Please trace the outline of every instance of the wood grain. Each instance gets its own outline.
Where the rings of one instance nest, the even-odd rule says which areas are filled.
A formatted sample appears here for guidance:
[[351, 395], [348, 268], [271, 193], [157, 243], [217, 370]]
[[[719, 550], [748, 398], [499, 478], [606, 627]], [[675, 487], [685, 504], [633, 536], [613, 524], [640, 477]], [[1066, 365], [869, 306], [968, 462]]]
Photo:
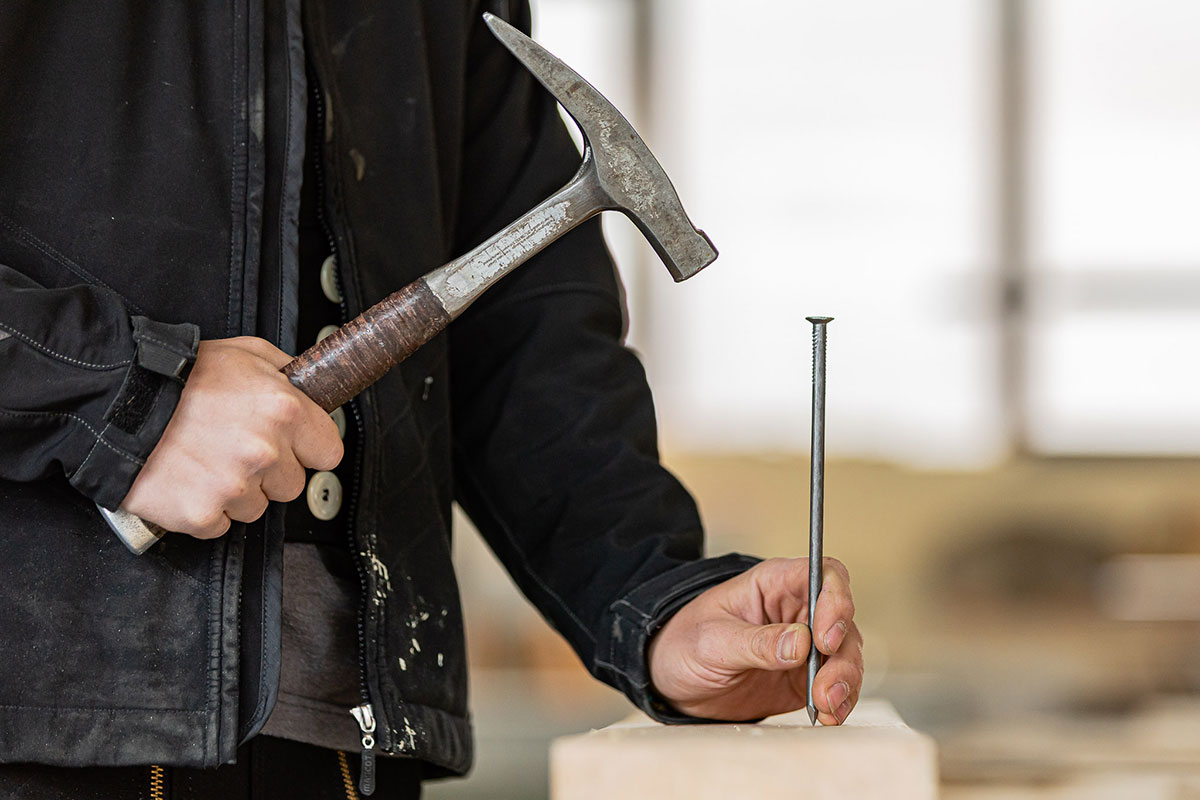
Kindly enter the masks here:
[[298, 356], [281, 370], [293, 384], [328, 412], [337, 408], [369, 386], [439, 333], [450, 323], [450, 316], [422, 278], [392, 294]]

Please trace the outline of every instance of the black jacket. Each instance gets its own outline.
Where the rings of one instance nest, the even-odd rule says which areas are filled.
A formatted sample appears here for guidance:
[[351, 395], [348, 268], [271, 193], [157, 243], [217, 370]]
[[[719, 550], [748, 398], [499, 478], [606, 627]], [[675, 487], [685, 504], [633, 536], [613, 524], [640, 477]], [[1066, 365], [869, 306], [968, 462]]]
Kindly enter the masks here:
[[[29, 0], [0, 4], [0, 677], [0, 762], [217, 765], [260, 728], [272, 707], [278, 676], [282, 513], [274, 505], [263, 520], [212, 542], [173, 535], [136, 559], [109, 532], [92, 505], [118, 506], [174, 409], [182, 386], [177, 376], [201, 339], [254, 334], [295, 352], [297, 207], [305, 144], [320, 146], [326, 220], [338, 259], [347, 315], [352, 315], [495, 231], [568, 180], [579, 161], [551, 102], [487, 32], [479, 15], [489, 9], [528, 28], [527, 9], [506, 0], [311, 3], [239, 0], [224, 4], [102, 2], [62, 4]], [[453, 326], [353, 402], [362, 445], [348, 504], [364, 584], [360, 642], [364, 694], [375, 707], [381, 747], [460, 773], [471, 763], [461, 616], [450, 558], [450, 502], [461, 503], [519, 584], [595, 673], [649, 712], [670, 718], [648, 695], [644, 643], [668, 615], [705, 587], [746, 568], [748, 558], [701, 560], [701, 526], [688, 493], [658, 464], [653, 410], [640, 363], [622, 344], [619, 287], [595, 223], [568, 236], [505, 280]], [[322, 114], [324, 142], [303, 141], [307, 113]], [[306, 56], [318, 85], [306, 85]]]

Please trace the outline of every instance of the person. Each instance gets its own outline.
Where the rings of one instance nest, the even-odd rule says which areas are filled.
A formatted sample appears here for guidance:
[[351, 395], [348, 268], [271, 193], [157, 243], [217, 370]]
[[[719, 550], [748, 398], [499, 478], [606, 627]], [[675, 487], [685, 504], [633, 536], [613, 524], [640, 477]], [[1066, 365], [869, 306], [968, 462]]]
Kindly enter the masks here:
[[[518, 584], [594, 673], [659, 721], [751, 720], [805, 705], [807, 560], [703, 556], [699, 516], [688, 492], [658, 463], [653, 405], [639, 361], [622, 343], [622, 307], [615, 271], [594, 221], [556, 243], [493, 289], [436, 339], [330, 418], [277, 371], [320, 334], [496, 231], [567, 181], [579, 160], [552, 101], [481, 24], [486, 10], [529, 30], [528, 6], [511, 0], [382, 4], [235, 0], [224, 7], [106, 1], [79, 5], [9, 2], [0, 7], [0, 598], [7, 611], [0, 625], [0, 793], [21, 797], [342, 797], [377, 786], [384, 797], [418, 796], [421, 779], [466, 772], [471, 762], [462, 620], [450, 557], [450, 504], [460, 503]], [[863, 661], [846, 568], [830, 559], [814, 625], [817, 647], [829, 656], [813, 687], [821, 723], [839, 725], [857, 702]], [[140, 558], [125, 551], [93, 506], [123, 507], [174, 532]]]

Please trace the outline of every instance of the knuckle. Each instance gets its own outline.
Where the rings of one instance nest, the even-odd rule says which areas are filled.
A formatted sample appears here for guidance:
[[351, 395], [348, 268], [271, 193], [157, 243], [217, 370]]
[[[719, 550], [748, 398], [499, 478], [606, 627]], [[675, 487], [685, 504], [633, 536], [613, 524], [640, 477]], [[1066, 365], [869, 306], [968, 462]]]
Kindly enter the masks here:
[[279, 461], [280, 451], [276, 445], [267, 439], [259, 437], [253, 437], [248, 439], [244, 445], [244, 449], [240, 459], [242, 464], [249, 468], [253, 473], [269, 469]]
[[251, 336], [238, 336], [226, 340], [228, 344], [239, 349], [250, 352], [255, 355], [259, 355], [276, 352], [276, 348], [267, 341], [259, 337]]
[[749, 569], [745, 574], [755, 576], [765, 580], [770, 576], [775, 574], [781, 564], [786, 560], [778, 557], [771, 557], [763, 560]]
[[231, 473], [214, 477], [214, 494], [216, 498], [216, 504], [221, 507], [244, 496], [247, 490], [247, 484], [245, 480]]
[[764, 571], [773, 576], [775, 581], [780, 582], [786, 582], [790, 573], [801, 566], [805, 559], [773, 557], [764, 562]]
[[830, 587], [823, 589], [818, 601], [818, 610], [822, 612], [822, 616], [827, 613], [833, 613], [839, 618], [848, 620], [853, 618], [855, 610], [853, 599], [848, 593], [836, 588]]
[[286, 391], [274, 391], [265, 396], [263, 414], [268, 420], [276, 424], [287, 425], [291, 424], [300, 418], [303, 410], [301, 400], [294, 393]]
[[847, 593], [845, 594], [839, 593], [836, 597], [842, 607], [844, 615], [851, 619], [854, 617], [856, 611], [854, 602], [851, 596]]
[[845, 658], [837, 657], [837, 670], [839, 674], [853, 686], [860, 684], [864, 673], [864, 668], [862, 662], [854, 658]]
[[844, 582], [849, 583], [850, 577], [848, 569], [843, 562], [836, 558], [830, 557], [825, 557], [823, 563], [823, 568], [832, 571], [842, 578]]

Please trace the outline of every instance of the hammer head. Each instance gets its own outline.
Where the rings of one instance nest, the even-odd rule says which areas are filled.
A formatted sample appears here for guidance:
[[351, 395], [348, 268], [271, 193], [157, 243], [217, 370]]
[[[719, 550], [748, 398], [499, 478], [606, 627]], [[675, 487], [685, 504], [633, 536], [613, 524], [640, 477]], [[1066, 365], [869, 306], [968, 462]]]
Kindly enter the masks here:
[[585, 144], [583, 170], [592, 170], [607, 207], [625, 213], [645, 235], [676, 281], [686, 280], [716, 259], [717, 252], [708, 237], [691, 223], [666, 173], [632, 126], [608, 100], [566, 64], [503, 20], [487, 12], [483, 17], [492, 32], [539, 81], [569, 113], [583, 133]]

